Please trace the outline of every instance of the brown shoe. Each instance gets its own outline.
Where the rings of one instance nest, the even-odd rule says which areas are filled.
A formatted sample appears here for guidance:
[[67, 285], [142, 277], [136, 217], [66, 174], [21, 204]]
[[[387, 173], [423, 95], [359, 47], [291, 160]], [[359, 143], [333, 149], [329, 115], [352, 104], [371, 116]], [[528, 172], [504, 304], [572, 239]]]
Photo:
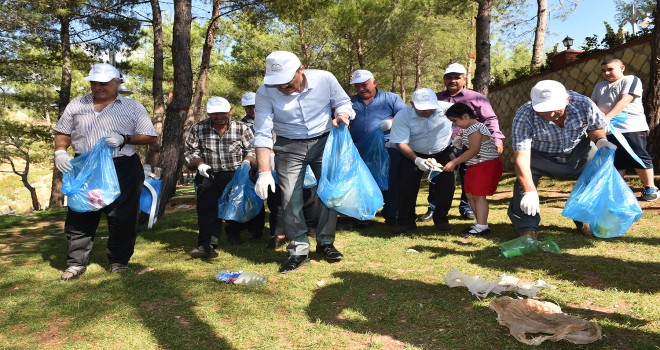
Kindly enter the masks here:
[[576, 223], [576, 227], [579, 233], [587, 237], [594, 237], [594, 235], [590, 228], [590, 227], [589, 223], [583, 222], [585, 223]]
[[534, 230], [527, 230], [520, 232], [520, 234], [519, 234], [521, 237], [525, 235], [528, 235], [535, 240], [538, 240], [538, 232]]

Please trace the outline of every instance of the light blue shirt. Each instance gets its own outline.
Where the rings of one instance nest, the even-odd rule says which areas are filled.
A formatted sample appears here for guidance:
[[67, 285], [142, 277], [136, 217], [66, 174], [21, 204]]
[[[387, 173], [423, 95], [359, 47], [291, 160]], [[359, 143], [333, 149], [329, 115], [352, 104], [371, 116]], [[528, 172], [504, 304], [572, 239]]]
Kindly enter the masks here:
[[302, 92], [289, 95], [284, 94], [275, 87], [270, 87], [263, 85], [257, 89], [255, 103], [255, 119], [254, 126], [255, 136], [252, 142], [255, 147], [273, 148], [273, 143], [272, 130], [279, 137], [291, 139], [308, 139], [324, 134], [332, 128], [333, 111], [335, 116], [342, 112], [347, 114], [351, 120], [356, 116], [352, 108], [350, 99], [332, 73], [322, 70], [304, 69], [305, 86]]
[[400, 111], [395, 115], [390, 135], [390, 143], [404, 143], [409, 145], [415, 152], [428, 155], [437, 153], [447, 148], [450, 144], [452, 132], [452, 123], [445, 115], [446, 110], [453, 104], [446, 102], [438, 102], [440, 106], [431, 116], [427, 118], [418, 116], [413, 107], [408, 106]]
[[[367, 106], [358, 95], [351, 96], [352, 106], [356, 113], [356, 117], [351, 123], [350, 131], [353, 141], [357, 144], [364, 135], [377, 128], [379, 128], [384, 120], [393, 118], [398, 112], [406, 106], [404, 101], [397, 94], [384, 91], [378, 90], [372, 101]], [[390, 131], [385, 131], [385, 141], [389, 141]]]

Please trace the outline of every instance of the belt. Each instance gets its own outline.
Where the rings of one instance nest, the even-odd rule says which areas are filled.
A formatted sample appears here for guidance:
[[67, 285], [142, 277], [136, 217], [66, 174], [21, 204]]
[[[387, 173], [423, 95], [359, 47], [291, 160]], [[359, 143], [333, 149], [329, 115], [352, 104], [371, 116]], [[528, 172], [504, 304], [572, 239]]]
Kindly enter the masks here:
[[276, 136], [279, 138], [280, 138], [293, 141], [312, 141], [320, 139], [329, 135], [329, 131], [326, 132], [317, 136], [305, 139], [293, 139], [281, 136]]

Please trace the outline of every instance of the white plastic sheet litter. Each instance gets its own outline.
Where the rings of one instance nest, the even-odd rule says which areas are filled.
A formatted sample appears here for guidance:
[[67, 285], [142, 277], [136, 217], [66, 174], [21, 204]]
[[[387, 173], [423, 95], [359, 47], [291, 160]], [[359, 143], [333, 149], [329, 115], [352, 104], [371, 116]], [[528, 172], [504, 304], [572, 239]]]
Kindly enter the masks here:
[[479, 276], [468, 276], [455, 269], [451, 269], [445, 277], [445, 284], [451, 288], [465, 286], [474, 295], [479, 299], [485, 297], [490, 293], [499, 294], [509, 291], [512, 291], [520, 295], [526, 296], [534, 299], [544, 288], [557, 288], [549, 284], [542, 280], [538, 280], [533, 282], [521, 280], [515, 277], [502, 274], [501, 277], [493, 281], [485, 279]]

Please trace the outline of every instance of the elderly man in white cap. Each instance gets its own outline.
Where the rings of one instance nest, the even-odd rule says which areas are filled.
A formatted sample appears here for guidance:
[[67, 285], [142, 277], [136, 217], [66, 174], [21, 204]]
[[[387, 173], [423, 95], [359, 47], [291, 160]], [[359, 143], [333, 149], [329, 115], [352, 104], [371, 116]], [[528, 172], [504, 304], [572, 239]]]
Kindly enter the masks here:
[[253, 128], [254, 121], [255, 117], [255, 100], [256, 94], [253, 92], [248, 92], [243, 95], [241, 99], [241, 103], [245, 111], [245, 117], [240, 121], [246, 124]]
[[397, 224], [398, 210], [398, 171], [401, 161], [401, 155], [396, 146], [389, 143], [390, 133], [394, 116], [407, 105], [396, 93], [379, 90], [373, 74], [367, 70], [356, 70], [351, 76], [350, 84], [354, 87], [356, 94], [351, 97], [352, 106], [356, 114], [355, 118], [351, 123], [350, 133], [355, 144], [359, 143], [363, 136], [379, 128], [385, 133], [385, 139], [390, 160], [390, 166], [388, 174], [388, 189], [383, 191], [384, 203], [382, 214], [385, 219], [386, 224], [393, 226]]
[[[230, 103], [223, 97], [214, 97], [209, 99], [206, 105], [206, 111], [209, 118], [192, 125], [186, 138], [184, 156], [190, 168], [198, 170], [195, 180], [197, 187], [196, 207], [198, 219], [199, 233], [197, 241], [197, 247], [189, 252], [191, 257], [210, 259], [218, 256], [212, 245], [212, 237], [218, 237], [222, 228], [222, 219], [218, 218], [218, 200], [237, 169], [244, 163], [250, 164], [256, 164], [255, 153], [251, 143], [254, 136], [249, 126], [243, 123], [232, 120]], [[241, 244], [240, 232], [243, 225], [234, 221], [227, 221], [225, 231], [229, 238], [229, 243], [233, 245]]]
[[[451, 144], [452, 124], [444, 113], [453, 104], [445, 102], [438, 102], [434, 90], [423, 88], [413, 92], [411, 105], [398, 112], [395, 116], [389, 142], [396, 143], [403, 157], [400, 168], [399, 179], [399, 192], [398, 225], [395, 229], [394, 233], [403, 233], [416, 229], [415, 218], [415, 211], [421, 178], [424, 173], [432, 169], [431, 159], [440, 164], [445, 164], [450, 161], [450, 155], [453, 149]], [[436, 205], [436, 209], [433, 214], [434, 226], [441, 232], [449, 232], [453, 229], [448, 220], [448, 214], [455, 189], [455, 177], [453, 172], [442, 172], [434, 178], [434, 195], [432, 199]]]
[[[285, 51], [274, 51], [266, 57], [264, 84], [257, 90], [255, 114], [255, 137], [253, 143], [256, 148], [259, 170], [259, 176], [255, 185], [255, 192], [265, 200], [275, 189], [269, 158], [272, 149], [275, 153], [275, 165], [282, 193], [283, 227], [289, 241], [287, 249], [291, 257], [280, 267], [280, 273], [287, 273], [298, 268], [309, 259], [310, 246], [303, 211], [303, 184], [306, 166], [310, 165], [317, 179], [321, 174], [321, 161], [326, 140], [331, 128], [342, 123], [348, 125], [355, 115], [350, 99], [336, 79], [330, 72], [305, 68], [295, 54]], [[334, 246], [337, 211], [328, 209], [324, 204], [319, 203], [318, 221], [316, 233], [316, 252], [329, 261], [339, 261], [344, 257]], [[278, 138], [273, 142], [273, 130]]]
[[90, 151], [100, 139], [105, 138], [105, 143], [116, 148], [113, 154], [113, 160], [118, 177], [121, 194], [114, 202], [99, 211], [93, 212], [76, 212], [69, 208], [65, 222], [65, 231], [68, 243], [68, 267], [61, 276], [61, 280], [70, 280], [78, 277], [85, 272], [93, 245], [93, 241], [102, 213], [106, 213], [109, 234], [107, 249], [107, 254], [111, 267], [111, 272], [120, 273], [128, 269], [127, 265], [133, 253], [137, 231], [137, 220], [140, 193], [144, 179], [144, 172], [139, 157], [136, 153], [136, 145], [151, 144], [157, 142], [157, 135], [149, 114], [139, 102], [119, 95], [117, 90], [121, 83], [120, 73], [114, 66], [107, 64], [94, 64], [85, 80], [89, 81], [92, 93], [76, 98], [69, 103], [55, 127], [55, 165], [62, 173], [73, 170], [67, 148], [71, 146], [75, 154], [79, 155]]
[[[591, 140], [595, 143], [596, 148], [606, 147], [617, 148], [606, 139], [605, 129], [607, 125], [604, 115], [590, 99], [573, 91], [567, 91], [561, 83], [551, 80], [538, 81], [531, 91], [531, 100], [521, 106], [515, 114], [512, 126], [512, 141], [514, 154], [516, 181], [508, 210], [508, 215], [518, 235], [529, 235], [536, 239], [539, 228], [540, 218], [540, 204], [537, 188], [540, 177], [545, 176], [557, 179], [577, 178], [583, 170], [592, 149]], [[586, 235], [592, 235], [588, 224], [576, 222], [577, 229]]]

